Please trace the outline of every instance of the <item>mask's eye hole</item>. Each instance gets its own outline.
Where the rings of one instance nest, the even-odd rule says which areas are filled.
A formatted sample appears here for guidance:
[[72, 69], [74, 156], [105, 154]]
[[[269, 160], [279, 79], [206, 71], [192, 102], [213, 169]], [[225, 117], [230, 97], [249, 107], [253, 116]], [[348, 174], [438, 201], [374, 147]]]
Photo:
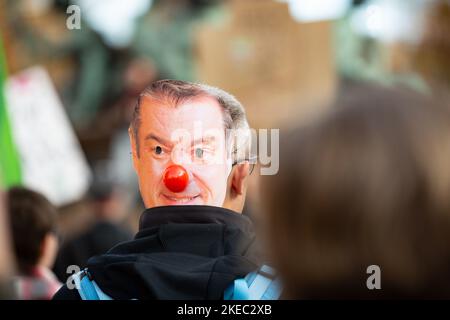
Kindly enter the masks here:
[[155, 149], [155, 153], [158, 155], [162, 154], [163, 151], [161, 147], [160, 146], [156, 146]]
[[202, 158], [204, 153], [204, 150], [200, 148], [196, 148], [195, 151], [195, 156], [198, 158]]

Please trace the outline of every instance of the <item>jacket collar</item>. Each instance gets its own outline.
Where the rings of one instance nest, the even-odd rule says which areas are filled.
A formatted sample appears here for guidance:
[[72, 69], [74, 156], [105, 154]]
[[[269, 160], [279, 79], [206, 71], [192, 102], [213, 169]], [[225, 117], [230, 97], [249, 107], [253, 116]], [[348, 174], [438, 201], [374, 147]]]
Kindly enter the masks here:
[[236, 227], [243, 231], [246, 234], [253, 233], [253, 226], [251, 221], [248, 217], [228, 209], [213, 206], [199, 205], [178, 205], [173, 206], [164, 206], [149, 208], [142, 213], [139, 223], [139, 232], [145, 229], [159, 226], [163, 224], [174, 223], [206, 223], [213, 223]]

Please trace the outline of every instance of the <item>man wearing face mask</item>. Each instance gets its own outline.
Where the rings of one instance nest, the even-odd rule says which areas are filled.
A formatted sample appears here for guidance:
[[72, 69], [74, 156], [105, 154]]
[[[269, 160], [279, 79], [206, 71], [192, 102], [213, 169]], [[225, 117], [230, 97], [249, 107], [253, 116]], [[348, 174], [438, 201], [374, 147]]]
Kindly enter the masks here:
[[162, 80], [152, 84], [139, 97], [129, 131], [132, 149], [133, 165], [138, 176], [141, 195], [146, 208], [140, 219], [139, 231], [134, 240], [117, 245], [104, 255], [94, 257], [89, 260], [87, 269], [74, 279], [76, 286], [64, 286], [53, 299], [90, 299], [77, 289], [85, 276], [101, 290], [104, 299], [222, 299], [226, 288], [236, 279], [241, 278], [258, 268], [259, 263], [252, 223], [242, 212], [246, 194], [247, 182], [250, 171], [249, 155], [251, 139], [248, 134], [249, 127], [243, 107], [234, 97], [222, 90], [205, 85], [173, 80]]

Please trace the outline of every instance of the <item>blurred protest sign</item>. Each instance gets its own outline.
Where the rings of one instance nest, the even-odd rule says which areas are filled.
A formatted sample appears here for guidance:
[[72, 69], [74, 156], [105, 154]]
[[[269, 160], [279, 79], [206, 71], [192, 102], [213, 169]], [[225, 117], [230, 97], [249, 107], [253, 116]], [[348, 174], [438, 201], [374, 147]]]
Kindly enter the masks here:
[[290, 16], [288, 3], [281, 3], [270, 0], [258, 0], [240, 1], [234, 0], [226, 3], [227, 16], [219, 23], [212, 27], [208, 24], [200, 26], [196, 34], [196, 67], [199, 80], [206, 83], [220, 87], [232, 93], [245, 105], [251, 126], [269, 128], [278, 126], [280, 122], [295, 119], [305, 119], [320, 110], [316, 107], [326, 104], [333, 97], [336, 85], [332, 31], [331, 22], [298, 23]]
[[8, 79], [5, 89], [6, 93], [7, 109], [11, 124], [11, 130], [20, 158], [20, 163], [22, 171], [22, 183], [27, 186], [43, 193], [56, 205], [63, 205], [78, 200], [86, 191], [89, 185], [91, 174], [88, 166], [72, 128], [46, 70], [40, 67], [32, 67]]

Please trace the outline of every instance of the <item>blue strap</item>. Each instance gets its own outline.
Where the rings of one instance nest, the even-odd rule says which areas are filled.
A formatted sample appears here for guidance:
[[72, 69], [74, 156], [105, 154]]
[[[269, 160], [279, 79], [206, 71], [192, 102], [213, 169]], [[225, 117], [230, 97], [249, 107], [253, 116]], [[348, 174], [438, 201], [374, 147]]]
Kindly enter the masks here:
[[268, 266], [263, 265], [258, 272], [249, 273], [245, 278], [236, 279], [224, 292], [224, 300], [278, 300], [281, 294], [281, 286], [278, 279], [275, 279], [275, 273], [273, 269]]
[[270, 285], [263, 295], [260, 300], [277, 300], [280, 298], [282, 290], [281, 289], [281, 285], [279, 280], [277, 279], [275, 279]]
[[262, 297], [272, 282], [272, 279], [268, 278], [263, 275], [259, 274], [257, 274], [252, 284], [250, 285], [249, 290], [249, 300], [261, 300]]
[[[86, 275], [81, 280], [79, 293], [83, 300], [100, 300], [100, 299], [93, 284]], [[82, 295], [83, 293], [84, 297]]]
[[105, 294], [98, 286], [94, 280], [89, 279], [86, 273], [86, 269], [73, 276], [75, 283], [77, 289], [82, 300], [112, 300], [112, 298]]
[[246, 279], [236, 279], [234, 282], [234, 287], [232, 300], [249, 300], [249, 295], [250, 295], [248, 286], [246, 281], [244, 280]]

